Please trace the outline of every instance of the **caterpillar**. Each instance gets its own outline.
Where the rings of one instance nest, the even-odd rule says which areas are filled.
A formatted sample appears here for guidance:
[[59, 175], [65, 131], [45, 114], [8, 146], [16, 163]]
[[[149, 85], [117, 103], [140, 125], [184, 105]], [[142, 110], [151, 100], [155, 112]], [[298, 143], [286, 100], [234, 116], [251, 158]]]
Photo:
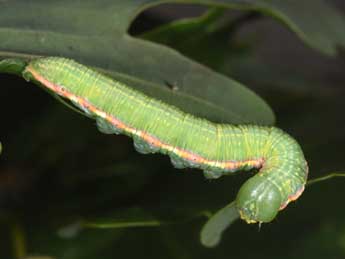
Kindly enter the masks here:
[[177, 168], [189, 167], [202, 169], [206, 178], [216, 178], [236, 172], [257, 169], [258, 173], [247, 180], [241, 187], [236, 197], [236, 207], [241, 218], [248, 223], [264, 223], [272, 221], [280, 211], [302, 194], [308, 176], [308, 167], [302, 151], [299, 145], [290, 135], [275, 127], [269, 127], [254, 125], [243, 125], [217, 124], [184, 112], [177, 108], [144, 94], [72, 60], [58, 57], [45, 57], [30, 61], [23, 71], [23, 77], [38, 84], [69, 101], [89, 116], [95, 119], [98, 129], [102, 132], [108, 134], [124, 134], [133, 138], [134, 146], [137, 151], [144, 154], [159, 152], [170, 156], [172, 164]]

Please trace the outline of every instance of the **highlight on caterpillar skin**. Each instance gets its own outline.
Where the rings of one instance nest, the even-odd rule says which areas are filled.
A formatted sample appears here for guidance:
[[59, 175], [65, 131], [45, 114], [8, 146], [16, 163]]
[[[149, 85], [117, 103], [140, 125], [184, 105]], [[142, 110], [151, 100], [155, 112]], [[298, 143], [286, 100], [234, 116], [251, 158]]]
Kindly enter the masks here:
[[302, 194], [307, 179], [308, 167], [302, 151], [298, 143], [290, 136], [278, 128], [253, 125], [241, 125], [217, 124], [191, 115], [161, 101], [150, 97], [122, 83], [110, 78], [72, 60], [56, 57], [48, 57], [34, 60], [29, 63], [23, 73], [24, 78], [35, 82], [62, 97], [67, 99], [89, 116], [94, 118], [100, 131], [109, 134], [124, 134], [133, 138], [135, 149], [141, 153], [162, 153], [170, 156], [172, 164], [177, 168], [191, 167], [202, 169], [206, 178], [216, 178], [239, 171], [246, 171], [256, 168], [258, 173], [246, 181], [239, 190], [236, 199], [236, 206], [242, 219], [249, 223], [259, 223], [272, 221], [280, 210], [284, 209], [288, 203], [295, 200]]

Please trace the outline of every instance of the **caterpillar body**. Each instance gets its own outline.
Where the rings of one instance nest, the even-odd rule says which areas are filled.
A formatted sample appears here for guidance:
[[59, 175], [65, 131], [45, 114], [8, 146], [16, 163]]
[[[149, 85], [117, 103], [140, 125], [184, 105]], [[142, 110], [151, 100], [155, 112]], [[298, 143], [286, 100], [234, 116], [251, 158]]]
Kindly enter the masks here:
[[56, 94], [67, 99], [91, 117], [95, 118], [100, 131], [109, 134], [125, 134], [133, 138], [135, 149], [141, 153], [152, 153], [159, 152], [170, 156], [172, 164], [177, 168], [191, 167], [203, 170], [206, 177], [215, 178], [238, 171], [246, 171], [255, 168], [259, 170], [257, 174], [247, 180], [240, 189], [236, 198], [236, 206], [242, 219], [248, 223], [263, 222], [269, 222], [275, 218], [279, 210], [283, 209], [291, 201], [295, 200], [302, 194], [307, 179], [308, 167], [302, 151], [298, 143], [290, 136], [278, 128], [252, 125], [240, 125], [218, 124], [188, 114], [175, 107], [148, 96], [72, 60], [56, 57], [48, 57], [34, 60], [29, 63], [23, 72], [24, 78], [38, 83]]

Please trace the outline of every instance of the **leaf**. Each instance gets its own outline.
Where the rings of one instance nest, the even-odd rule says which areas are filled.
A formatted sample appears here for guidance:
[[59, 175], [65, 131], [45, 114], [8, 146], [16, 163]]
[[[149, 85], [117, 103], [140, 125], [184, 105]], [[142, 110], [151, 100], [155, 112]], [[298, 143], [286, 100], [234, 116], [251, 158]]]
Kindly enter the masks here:
[[[274, 120], [273, 113], [266, 103], [240, 84], [201, 65], [188, 59], [170, 48], [132, 37], [126, 33], [130, 23], [138, 12], [152, 5], [162, 3], [158, 1], [116, 1], [104, 0], [100, 2], [96, 2], [89, 0], [81, 2], [60, 1], [56, 2], [38, 0], [29, 2], [22, 0], [0, 2], [0, 56], [16, 58], [31, 58], [43, 55], [68, 57], [90, 66], [105, 70], [113, 74], [116, 79], [124, 81], [132, 86], [141, 90], [147, 94], [179, 107], [183, 110], [216, 122], [240, 123], [273, 124]], [[178, 91], [171, 91], [165, 84], [177, 85]]]
[[[327, 55], [335, 55], [339, 46], [345, 47], [345, 17], [328, 3], [322, 0], [302, 0], [297, 2], [293, 0], [278, 1], [272, 0], [255, 0], [251, 1], [241, 0], [215, 1], [221, 4], [222, 8], [231, 8], [249, 12], [254, 11], [273, 18], [285, 25], [292, 31], [296, 33], [298, 37], [311, 47]], [[197, 49], [189, 47], [201, 38], [206, 41], [212, 42], [214, 37], [220, 32], [226, 35], [226, 29], [229, 33], [233, 30], [232, 23], [238, 21], [231, 19], [225, 19], [228, 23], [224, 23], [224, 18], [219, 11], [218, 7], [216, 13], [212, 12], [200, 17], [175, 21], [144, 34], [143, 37], [157, 42], [165, 44], [182, 51], [182, 53], [188, 53], [185, 49], [193, 53]], [[212, 1], [203, 1], [204, 4], [212, 5]], [[218, 47], [222, 48], [222, 44], [217, 41]], [[248, 21], [253, 16], [249, 13]], [[193, 37], [182, 37], [187, 35], [193, 35]], [[216, 49], [217, 52], [221, 52], [221, 49]], [[316, 12], [318, 16], [316, 20], [315, 16]], [[203, 40], [198, 42], [204, 44]], [[199, 1], [191, 1], [195, 3]]]
[[[303, 40], [312, 47], [328, 55], [336, 55], [338, 46], [345, 46], [345, 20], [344, 15], [339, 12], [328, 3], [322, 0], [308, 0], [298, 1], [298, 3], [294, 0], [277, 1], [273, 0], [262, 0], [258, 1], [259, 8], [262, 8], [264, 13], [270, 15], [284, 23]], [[316, 12], [318, 15], [316, 19], [315, 15]]]
[[229, 204], [215, 213], [207, 222], [203, 227], [200, 234], [200, 240], [203, 245], [207, 247], [214, 247], [219, 244], [223, 233], [231, 224], [239, 218], [238, 212], [235, 206], [235, 202], [234, 201]]
[[[139, 36], [144, 39], [160, 43], [171, 47], [178, 50], [187, 56], [219, 71], [219, 67], [227, 60], [229, 59], [229, 54], [233, 54], [233, 50], [229, 41], [229, 19], [224, 19], [224, 8], [211, 8], [201, 16], [195, 18], [181, 19], [161, 26], [156, 29], [145, 32]], [[193, 38], [189, 36], [193, 34]]]

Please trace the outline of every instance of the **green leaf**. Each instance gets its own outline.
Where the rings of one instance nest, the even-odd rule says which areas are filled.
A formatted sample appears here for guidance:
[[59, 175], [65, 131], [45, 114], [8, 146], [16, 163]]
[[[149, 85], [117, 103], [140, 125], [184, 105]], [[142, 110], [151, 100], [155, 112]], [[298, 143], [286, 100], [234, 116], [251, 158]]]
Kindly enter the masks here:
[[306, 43], [312, 47], [328, 55], [335, 55], [339, 46], [345, 46], [345, 20], [344, 15], [339, 12], [328, 3], [322, 0], [305, 0], [301, 1], [289, 0], [282, 1], [268, 0], [260, 0], [255, 2], [257, 2], [260, 9], [262, 9], [263, 13], [273, 17], [284, 23], [302, 39]]
[[[294, 32], [308, 45], [316, 50], [328, 55], [335, 55], [339, 46], [345, 47], [345, 17], [329, 4], [322, 0], [302, 0], [297, 2], [293, 0], [278, 1], [274, 0], [256, 0], [250, 2], [243, 0], [236, 1], [234, 0], [215, 1], [224, 8], [231, 8], [249, 12], [254, 11], [273, 18], [280, 22]], [[200, 17], [175, 21], [144, 34], [143, 37], [160, 43], [165, 44], [189, 54], [189, 56], [194, 57], [193, 53], [197, 50], [191, 46], [197, 42], [209, 45], [214, 41], [213, 37], [218, 37], [221, 31], [223, 34], [224, 40], [223, 44], [217, 41], [216, 52], [224, 52], [229, 49], [221, 45], [226, 45], [227, 39], [224, 34], [232, 32], [237, 21], [222, 16], [218, 7], [216, 13], [212, 12]], [[203, 1], [204, 4], [212, 5], [212, 1]], [[248, 20], [253, 16], [249, 13]], [[186, 35], [193, 35], [193, 37], [186, 37]], [[188, 1], [195, 3], [199, 1]], [[317, 18], [314, 16], [317, 12]], [[200, 53], [202, 56], [206, 53]]]
[[200, 234], [200, 240], [203, 245], [207, 247], [214, 247], [219, 244], [223, 233], [233, 222], [240, 218], [237, 210], [235, 206], [235, 202], [234, 201], [229, 204], [215, 213], [207, 222], [203, 227]]
[[[231, 25], [233, 18], [228, 16], [224, 16], [225, 8], [210, 8], [209, 10], [199, 17], [178, 20], [144, 33], [139, 36], [142, 38], [166, 45], [178, 50], [189, 57], [198, 61], [218, 71], [220, 67], [222, 67], [225, 62], [229, 62], [237, 51], [234, 50], [229, 40], [229, 36], [231, 29]], [[193, 38], [189, 36], [193, 34]]]
[[[147, 94], [179, 107], [185, 111], [217, 122], [269, 124], [274, 124], [274, 114], [263, 100], [237, 82], [213, 71], [183, 56], [174, 50], [167, 47], [131, 37], [126, 32], [131, 22], [138, 13], [149, 6], [161, 3], [160, 1], [115, 1], [105, 0], [100, 3], [89, 0], [81, 2], [61, 1], [55, 2], [38, 0], [29, 2], [23, 0], [0, 2], [0, 56], [16, 58], [33, 58], [39, 56], [63, 56], [72, 58], [84, 64], [108, 71], [117, 79], [143, 91]], [[174, 91], [167, 87], [167, 83], [175, 85], [178, 90]]]

